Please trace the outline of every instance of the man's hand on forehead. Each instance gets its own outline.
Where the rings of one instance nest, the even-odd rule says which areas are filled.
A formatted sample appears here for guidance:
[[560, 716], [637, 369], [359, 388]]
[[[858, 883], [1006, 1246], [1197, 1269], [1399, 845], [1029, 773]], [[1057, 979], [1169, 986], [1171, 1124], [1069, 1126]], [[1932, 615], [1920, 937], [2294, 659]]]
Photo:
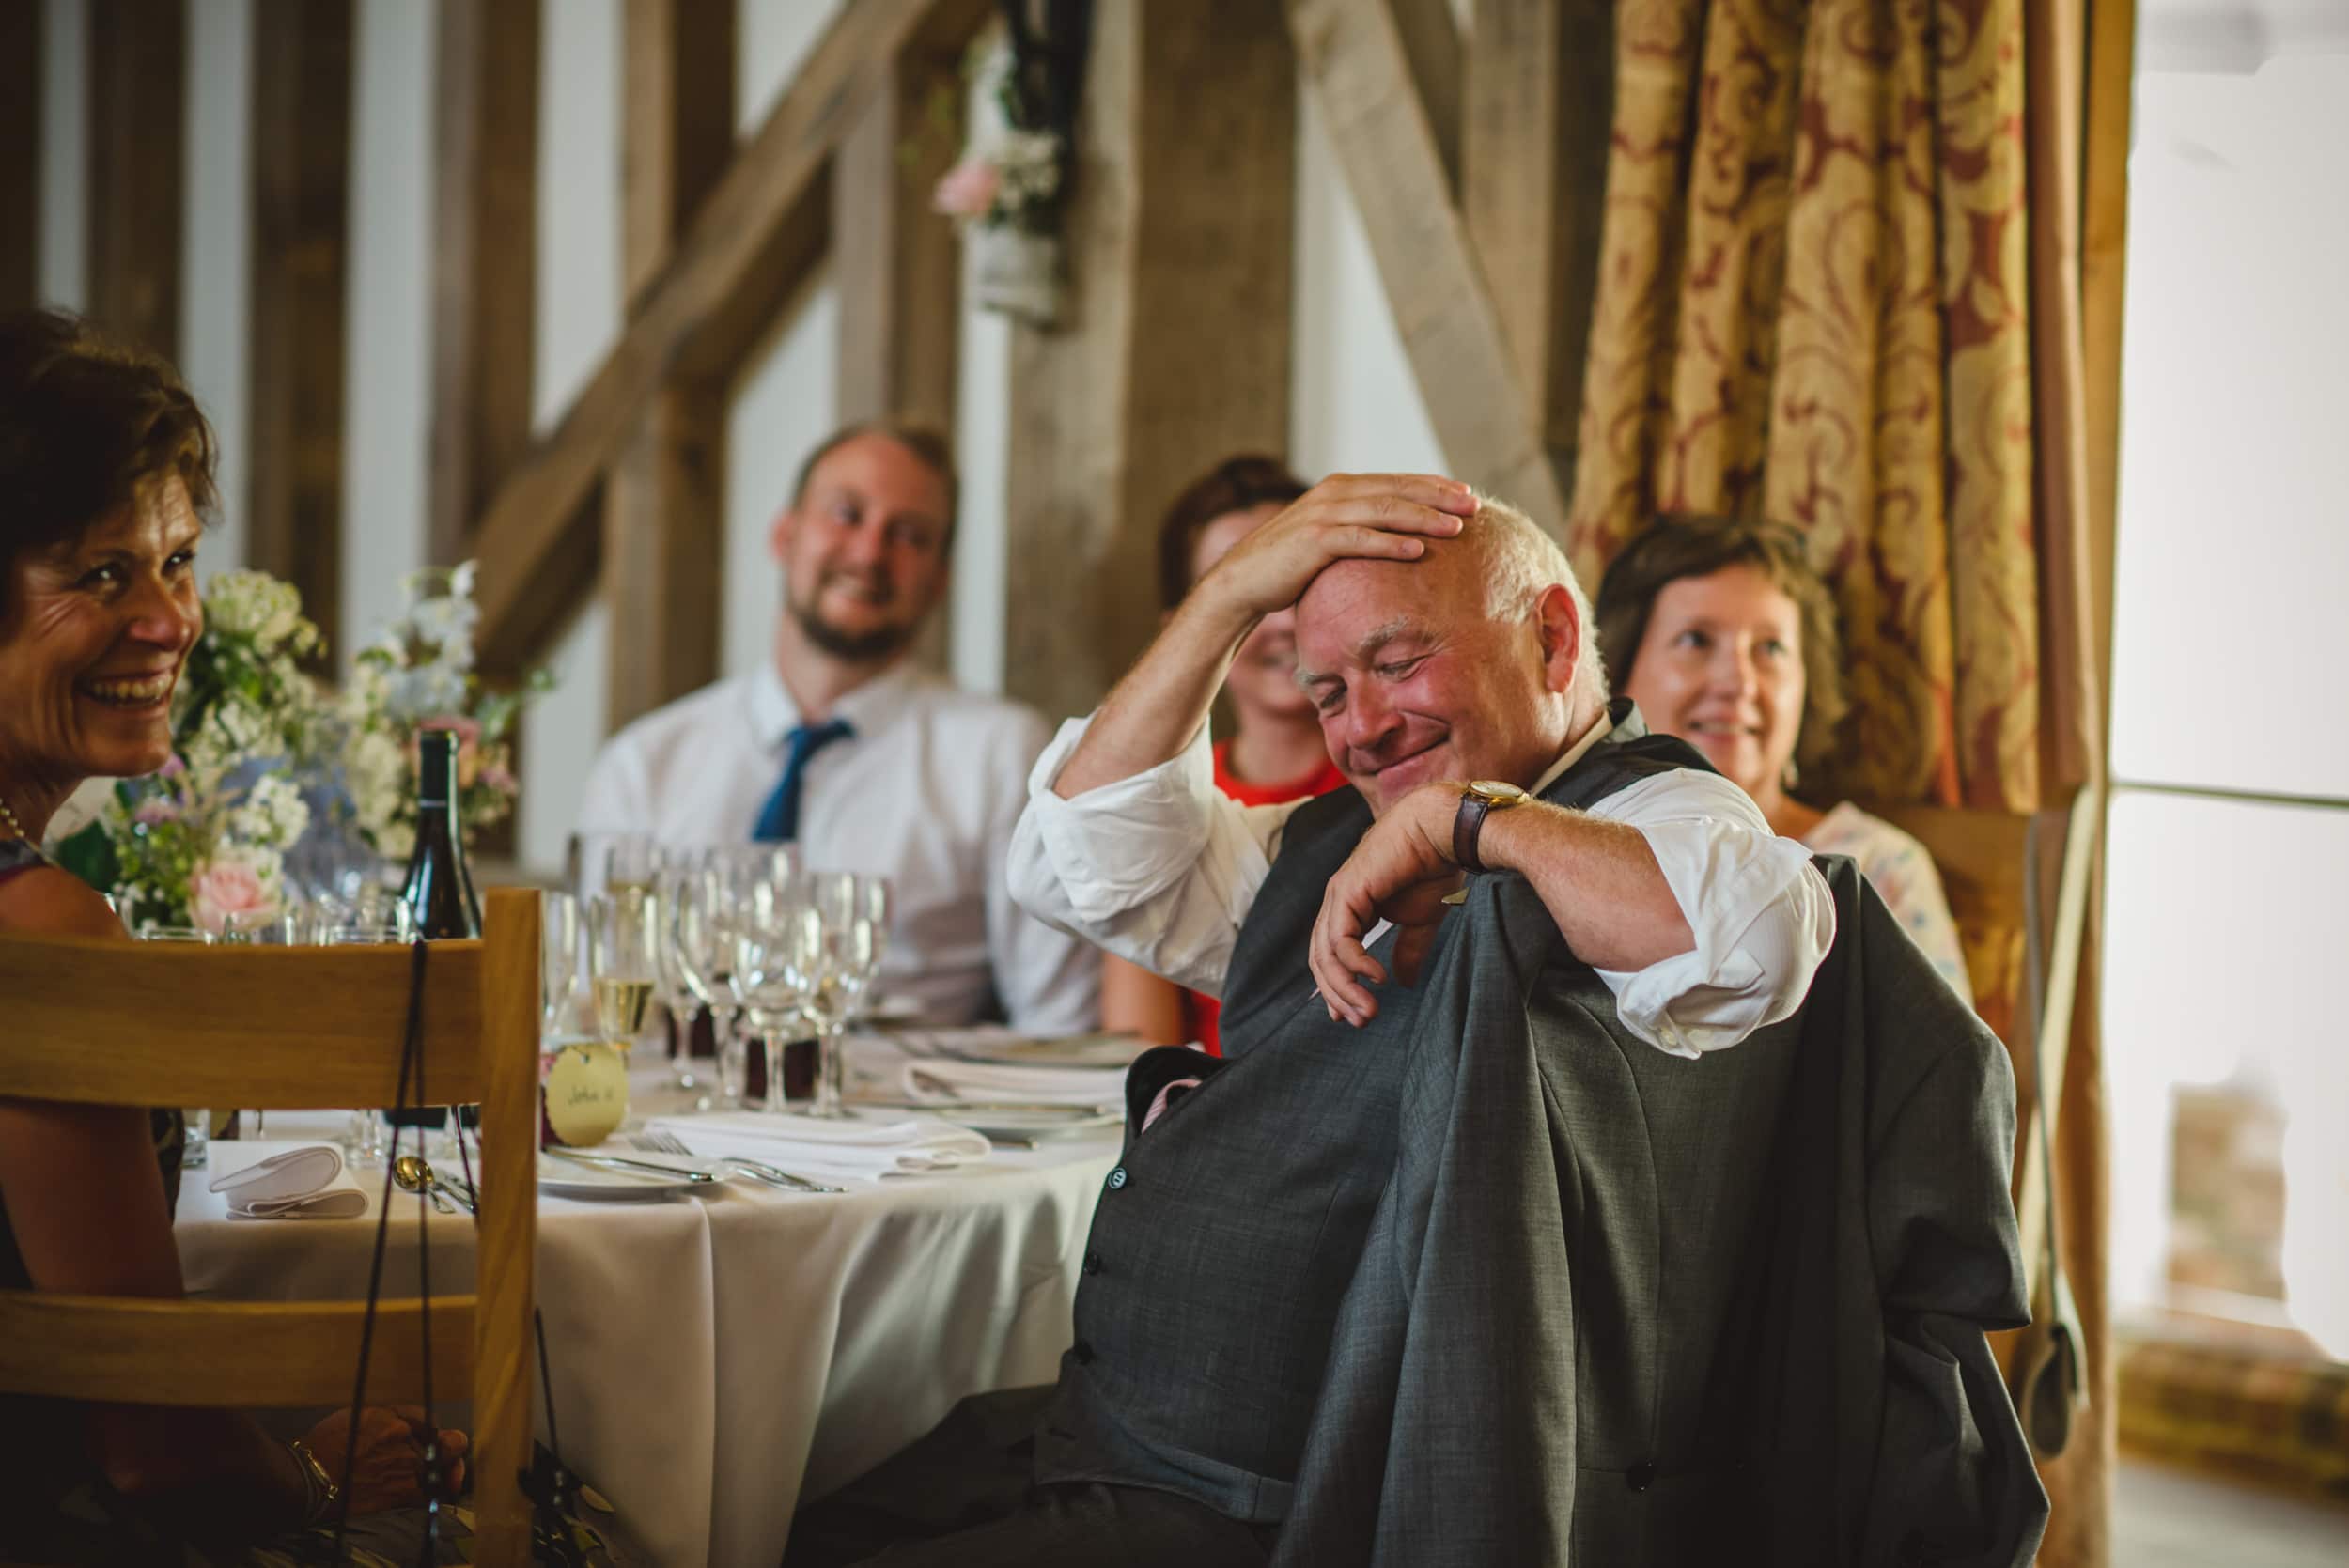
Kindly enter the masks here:
[[1424, 554], [1427, 539], [1455, 536], [1477, 505], [1470, 488], [1460, 481], [1426, 474], [1340, 474], [1327, 478], [1236, 546], [1193, 590], [1231, 614], [1250, 622], [1295, 604], [1316, 575], [1334, 562], [1350, 559], [1410, 561]]

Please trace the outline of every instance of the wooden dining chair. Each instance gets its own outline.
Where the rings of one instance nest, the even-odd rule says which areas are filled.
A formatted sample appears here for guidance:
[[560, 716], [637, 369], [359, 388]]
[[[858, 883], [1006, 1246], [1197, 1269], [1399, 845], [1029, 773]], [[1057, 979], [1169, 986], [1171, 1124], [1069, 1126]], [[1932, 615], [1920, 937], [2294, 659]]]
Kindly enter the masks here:
[[[300, 1110], [397, 1105], [411, 993], [412, 954], [406, 947], [207, 946], [0, 938], [0, 1094], [65, 1102]], [[471, 1389], [475, 1564], [521, 1566], [531, 1560], [530, 1511], [520, 1480], [531, 1461], [539, 933], [538, 895], [525, 889], [490, 892], [484, 939], [430, 943], [421, 1008], [421, 1065], [430, 1103], [481, 1105], [476, 1294], [382, 1300], [377, 1306], [366, 1395], [367, 1404], [421, 1403], [427, 1350], [440, 1397]], [[94, 1402], [252, 1408], [345, 1405], [351, 1397], [366, 1306], [362, 1302], [258, 1304], [86, 1296], [0, 1291], [0, 1391]]]

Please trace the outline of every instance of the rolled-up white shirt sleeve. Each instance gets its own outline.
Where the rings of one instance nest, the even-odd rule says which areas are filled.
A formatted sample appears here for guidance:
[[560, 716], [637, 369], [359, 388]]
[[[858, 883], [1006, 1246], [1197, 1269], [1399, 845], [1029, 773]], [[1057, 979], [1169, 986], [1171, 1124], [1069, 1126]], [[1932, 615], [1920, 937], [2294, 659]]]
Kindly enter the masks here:
[[1221, 794], [1213, 782], [1210, 744], [1204, 727], [1181, 753], [1159, 766], [1065, 800], [1052, 786], [1091, 722], [1066, 721], [1030, 773], [1028, 800], [1013, 835], [1005, 872], [1013, 897], [1034, 916], [1190, 989], [1219, 997], [1238, 930], [1266, 878], [1284, 823], [1296, 804], [1244, 808]]
[[1670, 1054], [1689, 1058], [1738, 1044], [1758, 1029], [1791, 1016], [1806, 998], [1812, 977], [1835, 939], [1833, 896], [1800, 842], [1776, 836], [1749, 797], [1733, 783], [1691, 768], [1644, 780], [1595, 805], [1592, 812], [1636, 827], [1647, 842], [1695, 939], [1692, 949], [1633, 972], [1597, 971], [1616, 996], [1618, 1017], [1634, 1034]]

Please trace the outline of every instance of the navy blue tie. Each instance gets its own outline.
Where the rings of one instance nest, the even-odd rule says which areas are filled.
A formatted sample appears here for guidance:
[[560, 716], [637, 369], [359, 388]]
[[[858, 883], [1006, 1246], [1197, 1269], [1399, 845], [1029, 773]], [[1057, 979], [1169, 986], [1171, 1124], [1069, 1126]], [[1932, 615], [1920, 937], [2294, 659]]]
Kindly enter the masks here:
[[820, 724], [797, 726], [787, 733], [786, 760], [780, 779], [762, 809], [752, 837], [758, 842], [786, 842], [797, 840], [803, 777], [807, 763], [819, 749], [853, 734], [848, 721], [836, 718]]

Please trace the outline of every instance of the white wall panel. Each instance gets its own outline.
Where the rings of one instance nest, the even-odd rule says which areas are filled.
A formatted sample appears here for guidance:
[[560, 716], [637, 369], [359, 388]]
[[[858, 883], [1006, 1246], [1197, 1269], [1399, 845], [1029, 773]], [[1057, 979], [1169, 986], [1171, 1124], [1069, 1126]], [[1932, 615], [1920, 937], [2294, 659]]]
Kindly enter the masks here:
[[39, 273], [40, 292], [48, 303], [77, 310], [86, 304], [86, 96], [88, 13], [86, 0], [47, 0], [43, 24], [43, 90], [40, 132], [41, 175]]
[[208, 0], [188, 12], [187, 145], [184, 163], [183, 250], [179, 368], [210, 419], [218, 442], [222, 518], [204, 541], [205, 572], [243, 564], [248, 535], [250, 431], [249, 421], [253, 202], [251, 118], [254, 9], [252, 0]]

